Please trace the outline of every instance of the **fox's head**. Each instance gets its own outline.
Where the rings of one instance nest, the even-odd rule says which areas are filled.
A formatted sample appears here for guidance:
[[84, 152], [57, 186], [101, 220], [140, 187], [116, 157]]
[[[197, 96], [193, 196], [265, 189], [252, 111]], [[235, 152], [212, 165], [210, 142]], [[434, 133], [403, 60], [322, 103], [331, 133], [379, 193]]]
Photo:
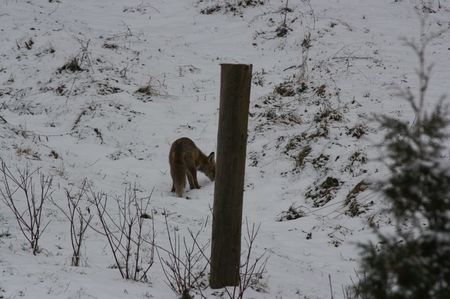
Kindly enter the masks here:
[[206, 162], [199, 165], [198, 170], [202, 172], [212, 181], [214, 181], [215, 177], [215, 165], [216, 167], [215, 160], [215, 153], [213, 152], [212, 151], [208, 157]]

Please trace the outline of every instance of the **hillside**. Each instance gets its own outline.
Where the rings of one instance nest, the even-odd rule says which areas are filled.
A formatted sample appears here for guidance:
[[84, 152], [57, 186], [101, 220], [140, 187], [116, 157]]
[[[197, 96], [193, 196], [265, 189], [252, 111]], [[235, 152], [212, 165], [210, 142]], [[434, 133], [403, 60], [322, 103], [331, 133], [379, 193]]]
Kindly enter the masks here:
[[[76, 193], [85, 178], [91, 189], [88, 193], [103, 192], [111, 199], [123, 195], [126, 185], [131, 183], [139, 198], [150, 198], [149, 210], [153, 215], [156, 243], [163, 258], [169, 246], [165, 218], [170, 231], [193, 243], [188, 231], [199, 232], [198, 243], [207, 244], [211, 234], [211, 214], [214, 186], [203, 174], [198, 175], [201, 189], [186, 192], [188, 199], [179, 199], [170, 192], [171, 182], [168, 160], [169, 147], [176, 138], [188, 135], [207, 154], [216, 148], [221, 63], [253, 63], [244, 200], [244, 217], [249, 224], [261, 225], [253, 248], [254, 258], [264, 253], [268, 259], [264, 275], [253, 283], [244, 298], [330, 298], [330, 278], [335, 298], [343, 298], [342, 288], [357, 280], [358, 242], [372, 238], [369, 221], [390, 230], [390, 219], [381, 212], [383, 205], [382, 197], [365, 185], [386, 176], [385, 167], [376, 159], [383, 155], [379, 146], [383, 136], [372, 116], [386, 114], [413, 121], [412, 113], [406, 101], [398, 99], [396, 87], [417, 89], [416, 73], [417, 59], [403, 39], [418, 39], [420, 32], [418, 12], [426, 12], [425, 32], [437, 32], [449, 26], [450, 6], [449, 1], [335, 0], [301, 1], [271, 0], [228, 1], [210, 0], [165, 1], [77, 0], [2, 0], [0, 5], [0, 156], [10, 169], [41, 168], [42, 173], [53, 176], [53, 202], [66, 208], [66, 189]], [[48, 224], [40, 242], [42, 251], [36, 256], [32, 254], [11, 211], [0, 201], [0, 298], [177, 298], [168, 285], [157, 253], [144, 283], [121, 279], [106, 238], [95, 231], [103, 229], [91, 201], [83, 200], [83, 208], [88, 207], [93, 218], [82, 248], [81, 267], [72, 267], [69, 222], [61, 211], [49, 201], [43, 208], [43, 223]], [[428, 61], [434, 64], [428, 97], [431, 103], [447, 92], [450, 60], [450, 37], [447, 31], [429, 44]], [[206, 289], [202, 294], [207, 298], [228, 298], [225, 292]], [[107, 212], [115, 219], [122, 214], [112, 199]]]

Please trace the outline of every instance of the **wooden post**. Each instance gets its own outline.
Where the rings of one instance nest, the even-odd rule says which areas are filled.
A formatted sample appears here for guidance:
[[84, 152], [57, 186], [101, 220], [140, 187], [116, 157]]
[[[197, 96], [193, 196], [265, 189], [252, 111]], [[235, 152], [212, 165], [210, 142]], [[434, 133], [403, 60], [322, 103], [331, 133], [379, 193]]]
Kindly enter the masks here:
[[229, 286], [239, 285], [239, 274], [241, 247], [241, 233], [243, 198], [246, 152], [248, 116], [252, 69], [252, 65], [234, 64], [221, 64], [220, 112], [219, 117], [215, 182], [212, 231], [212, 236], [210, 266], [210, 287], [214, 289]]

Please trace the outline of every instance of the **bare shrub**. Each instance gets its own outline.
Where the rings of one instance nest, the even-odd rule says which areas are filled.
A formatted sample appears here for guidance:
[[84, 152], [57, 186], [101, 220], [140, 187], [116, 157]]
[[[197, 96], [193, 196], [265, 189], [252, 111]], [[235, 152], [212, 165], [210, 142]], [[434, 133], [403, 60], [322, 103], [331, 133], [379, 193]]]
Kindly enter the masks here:
[[[123, 196], [114, 196], [115, 205], [117, 205], [118, 215], [112, 215], [108, 210], [109, 196], [102, 192], [96, 192], [91, 189], [89, 193], [89, 197], [96, 209], [102, 228], [102, 232], [94, 228], [94, 230], [106, 237], [115, 261], [115, 265], [124, 279], [131, 279], [137, 281], [148, 281], [147, 274], [154, 261], [155, 235], [153, 213], [148, 211], [153, 190], [149, 197], [138, 198], [135, 186], [129, 184], [125, 188]], [[144, 225], [145, 219], [150, 219], [152, 222], [151, 226]]]
[[369, 185], [370, 184], [363, 180], [362, 180], [358, 183], [357, 183], [347, 195], [343, 205], [347, 207], [347, 209], [346, 214], [352, 217], [354, 217], [359, 215], [365, 212], [364, 207], [364, 206], [357, 201], [357, 196], [361, 193], [365, 191], [369, 186]]
[[[17, 222], [22, 233], [30, 245], [34, 256], [39, 252], [39, 240], [48, 225], [50, 221], [43, 225], [42, 220], [42, 214], [44, 203], [51, 198], [52, 192], [52, 184], [53, 178], [42, 173], [39, 168], [32, 170], [28, 164], [22, 169], [17, 168], [13, 172], [1, 158], [0, 173], [2, 180], [0, 186], [0, 195], [1, 199], [12, 212]], [[38, 179], [38, 186], [36, 191], [35, 179]]]
[[58, 68], [58, 72], [61, 73], [64, 71], [74, 72], [72, 73], [84, 71], [90, 69], [92, 70], [91, 52], [89, 48], [90, 43], [90, 39], [84, 40], [77, 38], [77, 40], [80, 45], [80, 52], [75, 56], [71, 58], [62, 66]]
[[83, 199], [86, 199], [87, 183], [86, 179], [84, 179], [81, 186], [76, 194], [73, 194], [71, 190], [65, 189], [65, 193], [67, 202], [67, 210], [58, 205], [53, 199], [52, 202], [64, 215], [69, 221], [70, 231], [71, 244], [73, 252], [71, 262], [71, 266], [79, 266], [81, 257], [81, 250], [83, 242], [85, 239], [85, 233], [91, 222], [93, 215], [89, 215], [89, 211], [83, 212], [81, 205], [80, 205]]
[[58, 67], [58, 72], [60, 73], [64, 71], [74, 72], [78, 72], [83, 71], [83, 70], [80, 65], [81, 64], [79, 58], [77, 57], [72, 57], [63, 65], [59, 68]]
[[336, 178], [331, 176], [327, 176], [323, 182], [319, 184], [318, 181], [308, 188], [308, 190], [305, 194], [305, 197], [313, 200], [313, 207], [319, 207], [323, 206], [327, 203], [334, 198], [335, 194], [342, 184], [343, 183]]
[[283, 21], [276, 29], [276, 36], [279, 37], [283, 37], [287, 35], [292, 29], [287, 25], [287, 14], [293, 12], [293, 10], [292, 9], [288, 7], [289, 0], [286, 0], [286, 2], [285, 7], [281, 9], [281, 13], [283, 16]]
[[292, 204], [286, 211], [282, 211], [278, 216], [276, 220], [277, 221], [281, 222], [284, 221], [294, 220], [305, 216], [306, 215], [302, 208], [297, 206], [294, 204]]
[[250, 226], [246, 220], [246, 235], [244, 238], [246, 245], [246, 249], [241, 256], [241, 262], [239, 274], [239, 284], [231, 289], [225, 288], [226, 293], [230, 299], [243, 299], [246, 291], [250, 288], [260, 292], [265, 290], [260, 283], [266, 268], [268, 258], [265, 251], [254, 259], [254, 252], [255, 240], [259, 232], [260, 225], [256, 226], [254, 223]]
[[309, 79], [309, 69], [308, 65], [309, 57], [309, 50], [312, 46], [311, 41], [311, 34], [312, 33], [308, 32], [304, 35], [304, 38], [301, 45], [302, 50], [301, 57], [302, 55], [302, 60], [300, 68], [300, 72], [298, 78], [298, 83], [303, 83], [306, 87], [306, 83]]
[[[193, 299], [195, 294], [199, 295], [203, 298], [207, 298], [202, 292], [208, 288], [207, 273], [207, 267], [211, 263], [205, 252], [210, 244], [209, 240], [206, 244], [200, 244], [198, 238], [207, 222], [195, 233], [189, 230], [189, 238], [181, 237], [176, 230], [170, 230], [168, 222], [167, 213], [165, 213], [165, 222], [169, 246], [168, 250], [157, 245], [157, 252], [167, 283], [174, 293], [181, 299]], [[224, 288], [224, 292], [222, 296], [226, 294], [230, 299], [240, 299], [244, 298], [244, 293], [250, 288], [260, 292], [264, 292], [264, 286], [260, 283], [265, 271], [268, 258], [265, 251], [255, 258], [254, 253], [255, 240], [258, 234], [260, 226], [254, 224], [250, 227], [246, 221], [246, 235], [244, 238], [246, 245], [246, 250], [242, 251], [239, 275], [239, 281], [238, 285], [231, 288]]]
[[[174, 293], [182, 299], [188, 299], [193, 298], [193, 292], [197, 290], [203, 298], [202, 290], [206, 289], [207, 284], [204, 278], [206, 278], [206, 270], [209, 262], [204, 253], [206, 248], [209, 246], [209, 242], [203, 245], [199, 245], [198, 238], [202, 230], [201, 228], [196, 234], [189, 230], [191, 241], [189, 245], [185, 237], [181, 238], [174, 229], [172, 234], [168, 224], [167, 213], [165, 213], [165, 222], [169, 246], [168, 250], [158, 247], [157, 252], [163, 272], [166, 278], [166, 282]], [[164, 258], [159, 251], [164, 251], [166, 255]]]
[[151, 82], [148, 83], [140, 87], [136, 90], [136, 93], [142, 94], [150, 97], [153, 96], [158, 95], [158, 93], [156, 89], [151, 85]]
[[165, 83], [156, 79], [152, 78], [150, 78], [148, 82], [145, 84], [139, 87], [134, 93], [140, 101], [147, 102], [152, 101], [152, 98], [155, 97], [160, 96], [164, 94]]

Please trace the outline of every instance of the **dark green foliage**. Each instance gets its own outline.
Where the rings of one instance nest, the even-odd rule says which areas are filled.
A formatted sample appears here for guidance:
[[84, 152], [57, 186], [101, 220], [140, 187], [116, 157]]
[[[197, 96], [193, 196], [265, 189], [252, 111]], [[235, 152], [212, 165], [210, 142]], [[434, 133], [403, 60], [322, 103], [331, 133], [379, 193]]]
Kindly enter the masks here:
[[383, 245], [379, 251], [373, 243], [360, 246], [364, 253], [362, 263], [364, 273], [358, 285], [354, 286], [354, 298], [373, 299], [441, 299], [450, 299], [450, 251], [449, 240], [442, 240], [436, 235], [429, 234], [418, 237], [400, 241], [392, 237], [380, 237], [379, 242]]
[[388, 131], [385, 141], [388, 150], [389, 166], [392, 175], [385, 183], [383, 191], [393, 215], [396, 228], [395, 234], [384, 234], [375, 228], [378, 238], [377, 244], [372, 243], [360, 245], [362, 254], [362, 268], [363, 276], [358, 284], [354, 288], [355, 298], [395, 298], [416, 299], [429, 298], [438, 299], [450, 298], [450, 171], [448, 163], [443, 158], [445, 132], [448, 127], [448, 119], [438, 106], [431, 116], [427, 116], [411, 128], [397, 120], [383, 118], [382, 124]]
[[416, 116], [413, 124], [385, 116], [379, 118], [380, 124], [386, 131], [384, 144], [387, 154], [384, 160], [390, 171], [390, 177], [378, 186], [385, 197], [395, 225], [395, 233], [387, 234], [373, 227], [378, 238], [376, 243], [361, 244], [361, 275], [358, 282], [352, 287], [351, 298], [375, 299], [450, 299], [450, 164], [448, 158], [448, 148], [444, 147], [448, 140], [450, 119], [442, 100], [432, 111], [424, 109], [425, 93], [428, 87], [429, 70], [424, 67], [425, 42], [413, 48], [419, 58], [419, 93], [416, 98], [407, 90], [400, 95], [409, 102]]
[[442, 157], [445, 155], [443, 146], [447, 138], [449, 119], [447, 113], [444, 112], [440, 103], [431, 114], [420, 111], [421, 116], [416, 117], [416, 124], [410, 127], [406, 122], [385, 117], [381, 118], [381, 124], [388, 132], [385, 137], [385, 142], [387, 150], [389, 167], [392, 174], [383, 191], [390, 203], [394, 217], [407, 219], [416, 224], [423, 219], [427, 220], [427, 230], [438, 231], [450, 231], [450, 222], [448, 216], [450, 209], [450, 175], [448, 165]]

